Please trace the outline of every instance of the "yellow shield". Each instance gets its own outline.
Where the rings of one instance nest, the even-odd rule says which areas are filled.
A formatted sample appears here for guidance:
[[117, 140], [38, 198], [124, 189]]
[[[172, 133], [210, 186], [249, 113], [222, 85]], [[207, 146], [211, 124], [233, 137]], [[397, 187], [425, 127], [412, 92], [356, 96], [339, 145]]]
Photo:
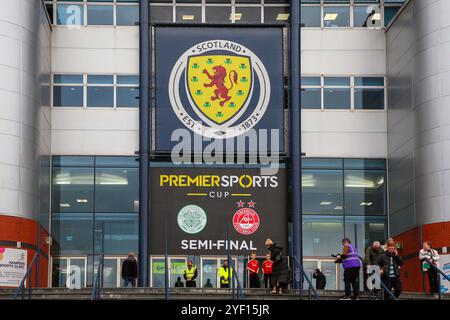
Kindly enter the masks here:
[[250, 58], [246, 56], [218, 55], [208, 55], [204, 56], [191, 56], [188, 60], [188, 69], [186, 73], [186, 78], [187, 86], [193, 107], [197, 108], [208, 119], [219, 125], [223, 124], [232, 118], [245, 106], [249, 98], [252, 87], [252, 67]]

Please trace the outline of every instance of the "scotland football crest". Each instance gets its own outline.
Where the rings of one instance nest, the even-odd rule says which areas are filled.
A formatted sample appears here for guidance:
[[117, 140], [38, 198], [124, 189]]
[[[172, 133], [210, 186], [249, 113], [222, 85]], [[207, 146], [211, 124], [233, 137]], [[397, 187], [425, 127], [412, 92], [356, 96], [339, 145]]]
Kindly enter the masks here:
[[[169, 81], [169, 98], [173, 110], [179, 119], [187, 128], [200, 135], [210, 138], [227, 139], [243, 134], [253, 128], [262, 118], [268, 106], [270, 98], [270, 80], [265, 67], [259, 58], [249, 49], [238, 43], [226, 40], [211, 40], [196, 44], [184, 53], [173, 66]], [[182, 100], [189, 101], [188, 105], [183, 104]], [[247, 110], [251, 104], [253, 110]], [[260, 88], [255, 90], [256, 83]], [[182, 95], [186, 95], [186, 99], [182, 99]], [[258, 92], [256, 97], [253, 92]]]

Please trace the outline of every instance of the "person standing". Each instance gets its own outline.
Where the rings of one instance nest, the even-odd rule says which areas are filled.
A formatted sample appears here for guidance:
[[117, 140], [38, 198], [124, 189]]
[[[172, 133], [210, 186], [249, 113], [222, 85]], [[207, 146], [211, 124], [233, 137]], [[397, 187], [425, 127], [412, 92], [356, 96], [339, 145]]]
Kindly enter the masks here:
[[196, 279], [198, 275], [197, 270], [197, 268], [196, 268], [191, 260], [190, 259], [187, 263], [187, 266], [184, 271], [183, 275], [186, 282], [186, 287], [196, 287]]
[[260, 280], [258, 275], [259, 271], [259, 263], [257, 259], [256, 261], [256, 254], [257, 253], [253, 252], [251, 254], [251, 258], [248, 263], [247, 265], [247, 269], [249, 273], [249, 276], [250, 288], [260, 288]]
[[224, 260], [223, 265], [219, 268], [220, 288], [229, 288], [230, 286], [230, 280], [232, 280], [233, 274], [233, 270], [232, 268], [228, 266], [228, 260]]
[[358, 254], [357, 250], [351, 243], [350, 238], [344, 238], [342, 241], [343, 249], [341, 254], [337, 255], [337, 261], [342, 263], [344, 270], [345, 296], [342, 297], [341, 300], [351, 300], [352, 298], [350, 296], [353, 288], [353, 299], [358, 301], [359, 297], [359, 284], [358, 286], [359, 273], [362, 263]]
[[[384, 252], [384, 250], [381, 245], [379, 241], [374, 241], [371, 246], [368, 247], [365, 252], [365, 257], [364, 261], [366, 265], [365, 267], [364, 274], [364, 282], [366, 288], [366, 281], [369, 275], [366, 271], [372, 266], [377, 265], [377, 260], [379, 255]], [[378, 290], [375, 289], [374, 292], [376, 295]]]
[[211, 282], [211, 278], [210, 280], [209, 277], [204, 285], [204, 288], [213, 288], [213, 286]]
[[[404, 262], [401, 256], [399, 255], [394, 241], [388, 241], [386, 245], [387, 250], [378, 256], [377, 260], [377, 264], [380, 268], [381, 280], [389, 290], [394, 289], [394, 295], [397, 299], [399, 297], [402, 291], [402, 285], [400, 272], [400, 268]], [[389, 294], [385, 290], [384, 295], [384, 299], [389, 299]]]
[[270, 288], [271, 282], [271, 278], [273, 267], [273, 262], [270, 258], [270, 253], [266, 254], [266, 259], [263, 263], [262, 265], [262, 269], [264, 277], [264, 287], [267, 288], [265, 289]]
[[138, 274], [138, 270], [136, 258], [135, 254], [132, 252], [130, 252], [127, 258], [123, 261], [121, 274], [123, 281], [123, 286], [127, 288], [130, 283], [132, 287], [136, 287], [136, 281]]
[[290, 277], [289, 268], [286, 260], [282, 253], [282, 247], [277, 246], [271, 239], [267, 239], [265, 244], [270, 253], [270, 258], [273, 262], [272, 269], [272, 281], [271, 286], [273, 289], [270, 293], [277, 293], [282, 294], [282, 289], [287, 287], [290, 281]]
[[316, 268], [314, 273], [313, 275], [313, 279], [316, 279], [316, 289], [323, 290], [325, 289], [326, 283], [326, 276], [322, 273], [320, 269]]
[[181, 281], [181, 277], [177, 277], [177, 280], [175, 284], [175, 287], [184, 287], [184, 283]]
[[429, 282], [430, 290], [430, 294], [439, 293], [440, 287], [439, 289], [438, 273], [436, 269], [438, 266], [439, 256], [438, 252], [431, 247], [431, 242], [427, 241], [423, 243], [423, 247], [419, 253], [419, 258], [422, 263], [422, 269], [427, 275]]

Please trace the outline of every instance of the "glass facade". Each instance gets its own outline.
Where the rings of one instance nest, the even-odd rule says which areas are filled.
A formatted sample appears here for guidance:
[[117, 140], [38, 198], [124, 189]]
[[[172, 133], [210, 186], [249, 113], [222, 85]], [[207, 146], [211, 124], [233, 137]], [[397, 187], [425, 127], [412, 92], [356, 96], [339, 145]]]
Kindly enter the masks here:
[[382, 242], [387, 238], [387, 209], [386, 166], [385, 160], [367, 159], [305, 159], [303, 163], [302, 192], [303, 214], [303, 248], [305, 257], [329, 257], [341, 250], [341, 241], [343, 237], [350, 237], [362, 255], [371, 242], [378, 240]]
[[51, 228], [53, 240], [52, 249], [52, 255], [83, 255], [103, 253], [113, 255], [117, 254], [124, 255], [131, 251], [137, 251], [138, 243], [138, 194], [139, 186], [138, 163], [134, 157], [62, 157], [56, 156], [53, 160], [52, 189], [52, 223]]
[[[104, 275], [107, 279], [104, 285], [112, 287], [121, 285], [120, 276], [121, 262], [128, 252], [138, 250], [138, 198], [139, 174], [138, 163], [135, 157], [54, 156], [52, 174], [52, 212], [51, 219], [53, 279], [52, 286], [65, 286], [68, 273], [75, 268], [79, 268], [83, 275], [83, 284], [90, 285], [95, 272], [99, 254], [105, 254]], [[303, 174], [302, 178], [303, 196], [303, 247], [305, 259], [317, 259], [310, 262], [326, 266], [331, 254], [337, 253], [341, 248], [340, 242], [344, 235], [351, 238], [361, 254], [372, 241], [385, 239], [387, 234], [386, 175], [386, 160], [376, 159], [356, 159], [308, 158], [303, 160]], [[171, 274], [174, 281], [179, 274], [178, 269], [187, 258], [192, 259], [199, 265], [210, 265], [208, 261], [220, 258], [190, 257], [171, 257], [171, 263], [178, 266]], [[160, 257], [153, 257], [151, 261], [153, 286], [163, 286], [160, 278], [164, 262]], [[213, 277], [209, 277], [210, 267], [205, 267], [204, 281], [208, 278], [214, 283], [218, 281]], [[238, 257], [237, 264], [242, 264], [243, 257]]]

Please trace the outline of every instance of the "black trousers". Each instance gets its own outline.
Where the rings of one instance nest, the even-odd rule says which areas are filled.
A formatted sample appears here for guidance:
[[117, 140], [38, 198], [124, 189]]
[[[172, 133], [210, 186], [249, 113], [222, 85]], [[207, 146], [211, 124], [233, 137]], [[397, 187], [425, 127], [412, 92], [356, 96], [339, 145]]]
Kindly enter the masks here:
[[350, 298], [352, 289], [353, 289], [353, 293], [354, 297], [358, 297], [359, 293], [359, 287], [358, 282], [360, 267], [351, 267], [353, 268], [348, 268], [344, 270], [344, 277], [345, 291], [345, 295]]
[[194, 280], [187, 280], [186, 283], [186, 287], [196, 287], [196, 281]]
[[431, 294], [438, 293], [439, 293], [439, 287], [438, 274], [436, 270], [434, 268], [430, 267], [427, 272], [427, 276], [429, 281], [430, 291]]
[[271, 274], [264, 274], [264, 287], [266, 288], [270, 288], [271, 284]]
[[260, 288], [260, 281], [259, 277], [257, 273], [250, 273], [249, 277], [250, 287], [251, 288]]
[[[394, 295], [397, 299], [399, 297], [402, 291], [402, 283], [400, 277], [382, 277], [382, 281], [386, 286], [389, 290], [394, 290]], [[387, 291], [383, 289], [384, 293], [384, 299], [387, 300], [391, 299]]]
[[228, 282], [227, 284], [221, 283], [220, 286], [220, 288], [229, 288], [230, 286], [230, 285]]

